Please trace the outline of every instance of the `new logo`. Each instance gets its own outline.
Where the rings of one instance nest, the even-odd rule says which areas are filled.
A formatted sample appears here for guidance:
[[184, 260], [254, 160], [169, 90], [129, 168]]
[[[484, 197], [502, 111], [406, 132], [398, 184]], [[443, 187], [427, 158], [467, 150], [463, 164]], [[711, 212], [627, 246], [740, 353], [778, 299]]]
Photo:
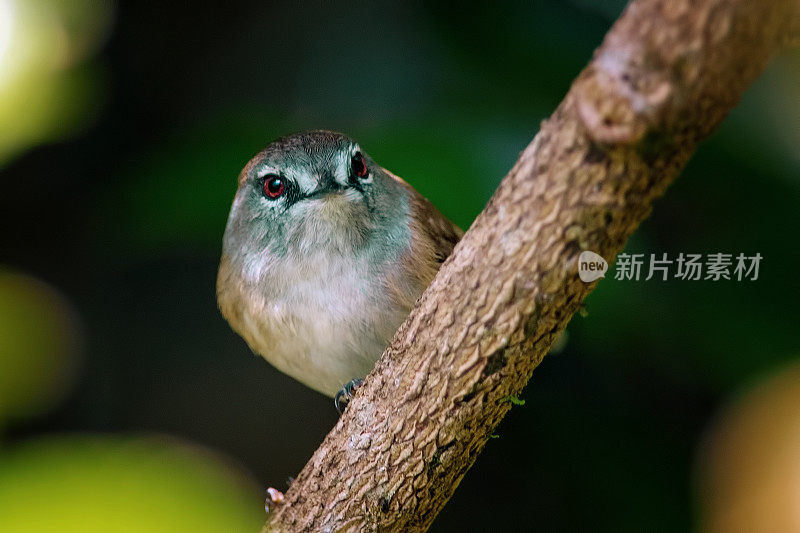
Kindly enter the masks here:
[[604, 277], [608, 267], [608, 263], [603, 257], [596, 253], [587, 250], [582, 252], [578, 259], [578, 272], [580, 279], [584, 282], [588, 283]]

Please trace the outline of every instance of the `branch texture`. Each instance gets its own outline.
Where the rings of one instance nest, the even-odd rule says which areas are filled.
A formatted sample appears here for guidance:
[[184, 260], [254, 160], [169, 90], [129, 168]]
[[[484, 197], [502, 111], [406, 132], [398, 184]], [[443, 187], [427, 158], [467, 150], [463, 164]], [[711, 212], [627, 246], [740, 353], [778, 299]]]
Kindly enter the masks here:
[[511, 405], [503, 398], [520, 393], [543, 356], [597, 282], [585, 284], [577, 276], [577, 257], [589, 249], [611, 261], [703, 139], [713, 131], [774, 53], [787, 44], [797, 42], [798, 3], [792, 0], [633, 0], [552, 116], [546, 121], [422, 297], [342, 417], [291, 486], [284, 502], [271, 517], [264, 531], [418, 531], [427, 530]]

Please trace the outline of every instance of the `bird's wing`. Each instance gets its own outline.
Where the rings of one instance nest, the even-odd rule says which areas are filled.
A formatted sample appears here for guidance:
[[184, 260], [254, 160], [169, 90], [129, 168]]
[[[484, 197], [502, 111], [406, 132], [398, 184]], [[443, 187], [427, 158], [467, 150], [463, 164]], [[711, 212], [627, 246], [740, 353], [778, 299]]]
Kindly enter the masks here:
[[456, 243], [460, 240], [464, 233], [461, 229], [442, 214], [428, 199], [423, 196], [404, 180], [390, 172], [385, 172], [409, 191], [412, 204], [412, 210], [416, 215], [419, 225], [418, 230], [423, 233], [432, 246], [434, 252], [435, 260], [439, 263], [443, 262], [451, 253]]

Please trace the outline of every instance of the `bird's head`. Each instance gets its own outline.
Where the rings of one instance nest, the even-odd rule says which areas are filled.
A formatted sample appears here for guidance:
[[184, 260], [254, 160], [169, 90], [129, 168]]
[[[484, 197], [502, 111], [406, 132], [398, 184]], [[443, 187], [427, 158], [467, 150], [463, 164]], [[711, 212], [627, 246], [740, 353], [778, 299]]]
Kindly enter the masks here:
[[263, 258], [290, 257], [306, 258], [331, 254], [355, 254], [372, 244], [391, 245], [397, 238], [409, 209], [408, 192], [401, 183], [373, 161], [355, 141], [341, 134], [327, 131], [311, 131], [291, 135], [276, 140], [255, 156], [241, 172], [224, 239], [224, 252], [230, 256], [243, 255]]

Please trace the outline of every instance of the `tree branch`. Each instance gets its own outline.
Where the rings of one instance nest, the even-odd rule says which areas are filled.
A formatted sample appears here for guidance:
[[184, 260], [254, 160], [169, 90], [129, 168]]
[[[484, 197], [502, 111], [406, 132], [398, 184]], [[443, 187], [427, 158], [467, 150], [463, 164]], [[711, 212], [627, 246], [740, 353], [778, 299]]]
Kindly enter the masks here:
[[698, 142], [710, 134], [781, 46], [797, 42], [798, 3], [792, 0], [635, 0], [629, 5], [557, 109], [524, 152], [420, 300], [345, 413], [299, 475], [264, 529], [279, 531], [418, 531], [428, 529], [511, 405], [503, 398], [520, 392], [551, 345], [597, 282], [584, 284], [576, 274], [577, 256], [584, 250], [592, 250], [611, 261], [693, 153]]

